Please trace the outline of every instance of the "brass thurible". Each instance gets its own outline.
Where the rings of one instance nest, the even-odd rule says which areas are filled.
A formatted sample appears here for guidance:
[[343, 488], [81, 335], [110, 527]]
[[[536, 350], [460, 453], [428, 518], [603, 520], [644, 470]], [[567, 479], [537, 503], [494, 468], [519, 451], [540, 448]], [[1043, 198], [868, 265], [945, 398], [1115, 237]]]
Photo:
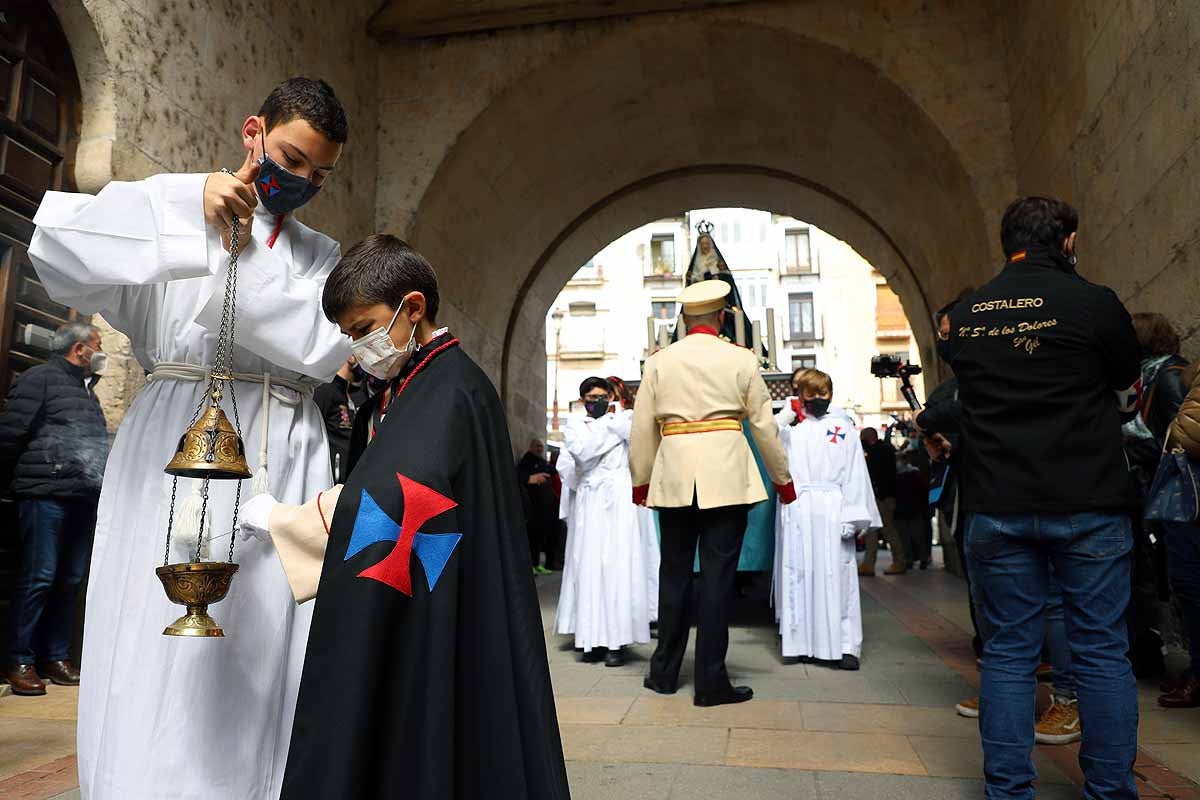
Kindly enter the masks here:
[[[173, 480], [164, 562], [155, 570], [170, 601], [186, 607], [186, 613], [162, 630], [165, 636], [224, 637], [224, 630], [208, 613], [209, 606], [225, 598], [238, 565], [233, 560], [238, 509], [241, 499], [241, 480], [251, 477], [241, 432], [233, 381], [232, 360], [234, 326], [236, 317], [236, 287], [239, 222], [236, 218], [232, 221], [229, 250], [230, 256], [220, 328], [206, 393], [207, 409], [203, 401], [196, 409], [190, 425], [180, 438], [174, 455], [164, 470]], [[201, 560], [206, 517], [209, 513], [209, 485], [212, 480], [237, 480], [227, 562]], [[184, 502], [182, 517], [196, 527], [194, 547], [189, 543], [193, 558], [187, 562], [170, 564], [171, 538], [180, 522], [176, 517], [176, 497], [180, 477], [201, 481], [198, 491]], [[232, 424], [221, 406], [223, 387], [227, 387], [234, 420]]]
[[165, 468], [166, 473], [174, 476], [198, 479], [239, 480], [251, 477], [251, 471], [246, 463], [244, 442], [219, 404], [221, 394], [218, 389], [211, 396], [212, 400], [208, 408], [189, 428], [180, 439], [174, 456]]

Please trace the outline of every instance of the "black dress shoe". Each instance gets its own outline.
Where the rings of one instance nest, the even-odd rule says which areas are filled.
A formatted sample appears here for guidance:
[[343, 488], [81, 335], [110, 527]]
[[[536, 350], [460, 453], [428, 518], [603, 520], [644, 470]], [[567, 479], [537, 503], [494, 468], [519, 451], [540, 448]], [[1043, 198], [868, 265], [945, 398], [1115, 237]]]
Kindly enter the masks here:
[[606, 652], [606, 648], [594, 648], [591, 650], [583, 653], [580, 660], [584, 663], [598, 663], [605, 660]]
[[838, 666], [839, 670], [852, 671], [858, 671], [860, 668], [860, 662], [858, 657], [848, 654], [844, 654]]
[[644, 688], [651, 690], [659, 694], [666, 695], [674, 694], [677, 690], [676, 686], [658, 682], [648, 674], [643, 681]]
[[625, 661], [622, 647], [615, 649], [610, 649], [605, 658], [604, 663], [606, 667], [620, 667], [624, 665]]
[[743, 686], [739, 687], [731, 687], [726, 691], [711, 695], [703, 695], [697, 694], [694, 698], [694, 705], [700, 707], [711, 707], [726, 704], [734, 704], [749, 701], [753, 696], [753, 691], [750, 687]]

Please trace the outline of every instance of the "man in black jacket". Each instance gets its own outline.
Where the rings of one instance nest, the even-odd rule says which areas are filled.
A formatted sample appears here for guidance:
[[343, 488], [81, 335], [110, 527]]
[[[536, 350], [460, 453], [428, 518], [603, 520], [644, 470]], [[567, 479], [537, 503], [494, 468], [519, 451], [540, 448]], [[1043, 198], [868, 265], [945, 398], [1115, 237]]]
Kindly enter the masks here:
[[11, 663], [6, 676], [15, 694], [44, 695], [44, 677], [59, 685], [78, 685], [79, 673], [68, 657], [78, 589], [86, 573], [92, 543], [97, 505], [109, 443], [105, 419], [93, 390], [106, 360], [97, 327], [74, 321], [61, 327], [52, 337], [52, 359], [25, 372], [9, 394], [7, 410], [0, 418], [0, 487], [8, 487], [19, 502], [22, 555], [12, 601], [8, 643]]
[[1128, 659], [1124, 617], [1130, 598], [1131, 510], [1137, 506], [1137, 494], [1122, 447], [1121, 422], [1136, 413], [1141, 396], [1138, 346], [1130, 316], [1114, 292], [1085, 280], [1075, 271], [1078, 213], [1063, 201], [1031, 196], [1012, 203], [1002, 218], [1001, 240], [1008, 263], [998, 276], [951, 311], [951, 333], [943, 352], [958, 377], [966, 448], [961, 478], [962, 508], [968, 513], [966, 549], [979, 613], [993, 631], [985, 638], [981, 685], [980, 718], [987, 797], [1033, 800], [1034, 686], [1043, 639], [1043, 616], [1054, 582], [1061, 589], [1083, 738], [1080, 757], [1087, 797], [1105, 800], [1137, 798], [1132, 768], [1136, 754], [1138, 710], [1136, 687]]
[[[554, 469], [545, 458], [545, 448], [542, 440], [534, 439], [516, 466], [518, 480], [521, 490], [534, 574], [541, 575], [549, 574], [553, 568], [562, 566], [554, 561], [557, 550], [556, 542], [559, 524], [559, 501], [553, 486]], [[546, 566], [542, 567], [542, 552], [546, 553]]]
[[314, 392], [313, 398], [324, 419], [330, 450], [330, 457], [334, 483], [343, 483], [348, 475], [348, 456], [352, 429], [358, 408], [365, 405], [371, 394], [367, 377], [356, 364], [354, 357], [350, 356], [330, 382], [317, 387]]

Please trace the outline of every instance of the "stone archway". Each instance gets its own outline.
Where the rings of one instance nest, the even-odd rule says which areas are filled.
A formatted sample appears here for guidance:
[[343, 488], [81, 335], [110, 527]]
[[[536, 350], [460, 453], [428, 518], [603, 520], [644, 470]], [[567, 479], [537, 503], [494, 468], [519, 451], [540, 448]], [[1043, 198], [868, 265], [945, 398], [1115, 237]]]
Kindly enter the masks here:
[[422, 198], [410, 238], [437, 265], [448, 288], [450, 318], [500, 386], [518, 440], [544, 421], [544, 314], [554, 295], [578, 265], [606, 243], [647, 219], [693, 206], [740, 205], [777, 210], [808, 220], [847, 240], [888, 275], [914, 322], [979, 274], [980, 253], [992, 253], [983, 210], [972, 179], [944, 135], [916, 102], [872, 65], [840, 49], [778, 29], [749, 23], [676, 22], [606, 35], [582, 51], [562, 56], [526, 75], [495, 99], [459, 137]]
[[56, 15], [68, 42], [75, 65], [82, 101], [82, 113], [74, 166], [74, 182], [79, 192], [96, 193], [112, 179], [112, 153], [116, 130], [116, 107], [115, 78], [91, 14], [82, 0], [51, 0], [50, 4]]

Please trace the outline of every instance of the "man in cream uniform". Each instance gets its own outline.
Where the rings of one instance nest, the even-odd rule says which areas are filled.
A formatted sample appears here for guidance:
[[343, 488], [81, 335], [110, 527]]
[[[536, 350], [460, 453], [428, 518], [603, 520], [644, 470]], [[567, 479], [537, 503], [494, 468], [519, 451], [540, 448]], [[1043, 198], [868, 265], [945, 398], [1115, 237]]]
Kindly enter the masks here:
[[665, 695], [675, 692], [688, 638], [687, 603], [698, 541], [700, 552], [700, 582], [694, 703], [700, 707], [748, 701], [754, 695], [750, 687], [733, 687], [724, 666], [728, 642], [728, 607], [750, 505], [768, 499], [753, 454], [742, 433], [745, 419], [783, 504], [792, 502], [796, 497], [773, 415], [769, 391], [760, 375], [755, 354], [719, 338], [729, 286], [721, 280], [707, 280], [688, 286], [680, 295], [688, 336], [647, 359], [634, 413], [630, 450], [634, 502], [659, 510], [662, 555], [660, 576], [659, 641], [644, 686]]

